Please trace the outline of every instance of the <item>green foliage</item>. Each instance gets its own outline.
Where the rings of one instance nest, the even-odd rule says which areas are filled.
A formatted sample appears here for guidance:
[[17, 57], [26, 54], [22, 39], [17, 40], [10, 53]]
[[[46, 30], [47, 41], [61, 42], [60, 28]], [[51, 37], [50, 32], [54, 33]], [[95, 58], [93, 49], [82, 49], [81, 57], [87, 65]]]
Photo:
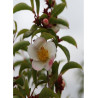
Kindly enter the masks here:
[[70, 54], [68, 50], [65, 46], [63, 46], [60, 44], [57, 45], [62, 49], [62, 50], [65, 54], [69, 63], [70, 60]]
[[32, 12], [34, 9], [34, 0], [30, 0], [32, 8]]
[[23, 94], [20, 92], [18, 88], [13, 88], [13, 95], [16, 95], [21, 97], [24, 98]]
[[29, 91], [30, 93], [29, 89], [28, 80], [26, 79], [24, 84], [26, 93], [29, 97]]
[[41, 35], [42, 38], [43, 36], [46, 40], [54, 38], [52, 39], [56, 39], [55, 38], [52, 34], [43, 32]]
[[43, 89], [39, 95], [39, 98], [54, 98], [52, 97], [56, 98], [59, 98], [57, 94], [56, 94], [49, 88], [45, 88], [47, 87], [43, 88]]
[[19, 61], [14, 62], [13, 67], [17, 67], [18, 65], [22, 65], [20, 64], [24, 61], [23, 60], [19, 60]]
[[14, 84], [18, 84], [22, 86], [24, 85], [24, 81], [22, 76], [21, 75], [18, 79], [14, 79]]
[[17, 96], [13, 96], [13, 98], [20, 98]]
[[65, 41], [75, 46], [76, 47], [77, 47], [77, 43], [76, 43], [75, 39], [70, 36], [65, 36], [61, 38], [61, 40]]
[[40, 0], [35, 0], [37, 9], [37, 14], [39, 15], [40, 4]]
[[48, 18], [47, 14], [43, 13], [39, 18], [40, 20], [46, 18]]
[[67, 7], [67, 3], [66, 0], [61, 0], [64, 4], [65, 2]]
[[69, 23], [65, 20], [59, 18], [51, 17], [49, 21], [50, 23], [55, 24], [60, 24], [65, 26], [69, 28]]
[[15, 5], [13, 9], [13, 13], [15, 13], [22, 10], [28, 10], [32, 11], [32, 8], [28, 5], [24, 3], [19, 3]]
[[16, 52], [21, 49], [22, 50], [27, 50], [27, 46], [30, 44], [29, 41], [21, 41], [16, 43], [15, 43], [13, 47], [13, 53], [15, 56], [15, 52]]
[[58, 77], [58, 75], [59, 63], [56, 61], [55, 61], [52, 66], [53, 66], [52, 69], [52, 74], [57, 76], [55, 77]]
[[24, 69], [32, 68], [31, 62], [27, 59], [25, 59], [21, 64], [19, 72], [19, 76]]
[[36, 87], [37, 85], [37, 71], [33, 69], [32, 70], [33, 82], [35, 85]]
[[53, 17], [54, 16], [58, 16], [64, 9], [66, 5], [66, 3], [60, 3], [62, 4], [55, 5], [55, 6], [51, 13]]
[[26, 38], [30, 36], [36, 31], [38, 26], [37, 25], [33, 25], [30, 30], [24, 33], [23, 38]]
[[14, 21], [15, 25], [15, 30], [13, 30], [14, 35], [17, 31], [17, 23], [18, 22]]
[[63, 67], [60, 73], [63, 74], [70, 69], [77, 68], [78, 68], [82, 69], [81, 65], [75, 62], [71, 61], [67, 63], [63, 66]]
[[23, 34], [28, 31], [30, 30], [27, 29], [23, 29], [19, 31], [17, 35], [17, 37], [22, 34]]

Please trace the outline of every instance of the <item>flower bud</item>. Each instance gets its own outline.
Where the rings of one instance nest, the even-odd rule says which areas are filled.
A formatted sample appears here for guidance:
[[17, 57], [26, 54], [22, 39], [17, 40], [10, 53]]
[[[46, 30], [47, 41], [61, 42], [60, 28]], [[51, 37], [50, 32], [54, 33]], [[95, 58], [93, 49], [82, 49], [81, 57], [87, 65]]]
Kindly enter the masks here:
[[49, 23], [49, 21], [46, 17], [44, 20], [43, 18], [43, 23], [44, 25], [48, 25]]

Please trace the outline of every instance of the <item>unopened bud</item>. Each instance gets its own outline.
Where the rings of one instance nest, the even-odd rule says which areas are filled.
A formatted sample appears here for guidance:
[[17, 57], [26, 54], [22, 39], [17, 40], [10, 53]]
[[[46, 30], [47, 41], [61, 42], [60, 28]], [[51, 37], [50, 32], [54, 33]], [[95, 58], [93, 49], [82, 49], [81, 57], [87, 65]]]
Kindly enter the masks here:
[[48, 25], [49, 23], [49, 21], [46, 17], [44, 20], [43, 18], [43, 23], [44, 25]]

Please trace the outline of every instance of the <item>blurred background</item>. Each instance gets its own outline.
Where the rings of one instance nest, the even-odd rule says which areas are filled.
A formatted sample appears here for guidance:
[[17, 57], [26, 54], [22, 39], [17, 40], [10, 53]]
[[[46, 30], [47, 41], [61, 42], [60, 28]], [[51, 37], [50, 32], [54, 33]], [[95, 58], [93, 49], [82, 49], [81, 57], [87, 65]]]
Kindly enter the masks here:
[[[71, 59], [71, 61], [75, 61], [82, 65], [83, 67], [84, 63], [84, 41], [84, 27], [84, 19], [83, 21], [84, 15], [82, 14], [84, 14], [83, 10], [84, 6], [83, 0], [66, 0], [67, 2], [67, 8], [58, 16], [61, 18], [66, 19], [69, 23], [70, 29], [61, 29], [58, 33], [59, 36], [61, 37], [66, 35], [70, 35], [71, 36], [76, 40], [77, 44], [78, 47], [76, 48], [73, 46], [65, 42], [61, 42], [62, 44], [63, 45], [67, 47], [70, 53]], [[60, 98], [85, 98], [83, 97], [84, 87], [84, 83], [83, 85], [84, 79], [84, 72], [79, 69], [72, 69], [68, 71], [63, 75], [63, 77], [66, 82], [66, 86], [63, 92], [62, 93], [62, 97]], [[24, 28], [30, 29], [31, 25], [32, 26], [34, 18], [34, 15], [29, 11], [20, 11], [22, 12], [18, 12], [13, 15], [13, 19], [17, 22], [18, 31], [19, 31]], [[59, 60], [64, 60], [61, 64], [59, 69], [60, 71], [62, 67], [67, 61], [67, 60], [63, 52], [58, 48], [58, 50], [56, 60], [61, 61]], [[13, 6], [17, 4], [17, 3], [24, 2], [30, 5], [30, 0], [13, 0]], [[39, 0], [41, 1], [40, 10], [40, 14], [41, 16], [44, 7], [46, 7], [44, 0]], [[16, 55], [14, 59], [14, 61], [18, 61], [16, 60], [24, 59], [18, 55]], [[13, 73], [13, 76], [17, 76], [19, 68], [17, 67]], [[37, 93], [39, 93], [41, 91], [41, 87], [40, 87], [34, 91]], [[60, 4], [61, 0], [56, 0], [58, 4], [59, 2]], [[22, 55], [25, 56], [29, 56], [26, 53]], [[20, 38], [16, 40], [16, 41], [21, 39]], [[25, 40], [30, 40], [29, 38]], [[14, 26], [14, 23], [13, 24]]]

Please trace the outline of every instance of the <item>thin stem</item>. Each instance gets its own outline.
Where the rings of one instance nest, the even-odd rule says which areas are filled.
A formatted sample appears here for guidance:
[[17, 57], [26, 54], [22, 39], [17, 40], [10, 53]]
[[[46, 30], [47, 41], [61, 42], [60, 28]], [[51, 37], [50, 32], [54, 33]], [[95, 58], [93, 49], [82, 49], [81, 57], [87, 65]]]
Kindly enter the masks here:
[[35, 92], [36, 87], [35, 87], [32, 92], [31, 96], [33, 96], [34, 90]]

